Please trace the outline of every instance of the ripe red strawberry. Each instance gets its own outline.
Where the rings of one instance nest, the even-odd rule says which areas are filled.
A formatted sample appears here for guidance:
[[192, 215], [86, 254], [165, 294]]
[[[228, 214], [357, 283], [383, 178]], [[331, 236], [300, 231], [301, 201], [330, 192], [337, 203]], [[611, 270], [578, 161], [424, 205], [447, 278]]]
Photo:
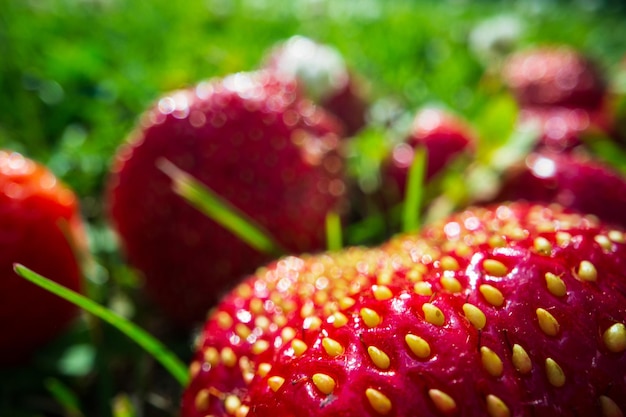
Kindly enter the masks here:
[[378, 249], [350, 249], [337, 254], [286, 258], [261, 270], [230, 294], [205, 324], [191, 368], [192, 381], [182, 398], [182, 417], [225, 416], [253, 417], [390, 416], [622, 416], [626, 407], [626, 240], [625, 232], [605, 226], [594, 219], [563, 211], [560, 207], [517, 203], [486, 208], [471, 208], [424, 230], [420, 235], [401, 235]]
[[366, 122], [367, 103], [363, 83], [357, 80], [350, 71], [339, 51], [328, 45], [322, 44], [302, 36], [294, 36], [272, 48], [265, 59], [264, 66], [278, 73], [280, 77], [289, 80], [296, 81], [304, 95], [310, 98], [338, 117], [345, 125], [347, 135], [352, 135], [362, 128]]
[[49, 170], [16, 152], [0, 150], [0, 327], [0, 364], [13, 365], [24, 361], [35, 351], [63, 331], [77, 314], [77, 309], [71, 304], [19, 277], [13, 272], [13, 263], [20, 263], [75, 291], [79, 291], [81, 287], [81, 274], [76, 250], [85, 242], [76, 197], [72, 191], [60, 183]]
[[504, 66], [503, 71], [504, 81], [515, 96], [521, 107], [525, 108], [534, 107], [563, 107], [593, 110], [602, 106], [606, 93], [606, 82], [601, 70], [596, 63], [573, 48], [566, 46], [544, 46], [521, 51], [510, 56]]
[[557, 151], [567, 151], [583, 143], [582, 137], [596, 130], [609, 134], [613, 131], [611, 116], [609, 112], [607, 83], [603, 73], [596, 63], [573, 48], [564, 46], [545, 46], [521, 51], [509, 57], [503, 69], [504, 81], [515, 96], [521, 108], [520, 122], [522, 126], [532, 123], [539, 131], [540, 137], [537, 147]]
[[512, 168], [504, 179], [500, 193], [496, 200], [500, 201], [524, 199], [530, 201], [548, 203], [554, 202], [582, 213], [594, 214], [607, 223], [626, 227], [626, 178], [622, 175], [601, 163], [581, 156], [546, 152], [538, 152], [528, 156], [523, 165]]
[[314, 251], [324, 247], [324, 224], [326, 213], [341, 204], [344, 187], [342, 176], [342, 160], [335, 151], [341, 133], [337, 123], [326, 113], [308, 102], [297, 100], [294, 85], [278, 81], [266, 72], [236, 74], [163, 97], [147, 112], [130, 140], [118, 152], [109, 186], [108, 197], [111, 217], [130, 262], [144, 274], [146, 289], [160, 307], [178, 322], [185, 324], [204, 319], [207, 309], [238, 279], [269, 259], [202, 214], [173, 192], [170, 179], [156, 167], [164, 157], [206, 185], [269, 231], [289, 252]]
[[394, 147], [388, 160], [383, 167], [383, 173], [386, 193], [394, 201], [399, 201], [404, 194], [409, 170], [414, 158], [415, 148], [419, 146], [424, 147], [427, 153], [425, 180], [429, 180], [439, 173], [443, 171], [445, 167], [464, 152], [471, 153], [476, 143], [475, 135], [471, 128], [463, 119], [445, 110], [434, 108], [424, 108], [417, 112], [414, 118], [408, 138], [403, 142]]

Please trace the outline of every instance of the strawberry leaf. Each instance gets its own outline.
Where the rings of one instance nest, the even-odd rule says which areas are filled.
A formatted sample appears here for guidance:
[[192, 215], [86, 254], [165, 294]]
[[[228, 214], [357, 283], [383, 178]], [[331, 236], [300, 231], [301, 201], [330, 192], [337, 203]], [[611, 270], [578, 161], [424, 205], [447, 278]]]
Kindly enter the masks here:
[[72, 303], [86, 311], [114, 326], [149, 353], [156, 360], [161, 363], [166, 370], [183, 386], [186, 386], [188, 382], [188, 373], [187, 368], [181, 360], [177, 357], [159, 341], [138, 326], [101, 305], [80, 294], [61, 285], [39, 274], [20, 264], [14, 264], [14, 270], [20, 276], [46, 290]]
[[174, 192], [182, 197], [193, 206], [207, 216], [236, 235], [243, 241], [261, 252], [276, 256], [283, 254], [287, 252], [279, 243], [275, 241], [269, 232], [244, 213], [218, 195], [205, 185], [201, 183], [166, 159], [161, 159], [156, 166], [173, 180], [172, 188]]

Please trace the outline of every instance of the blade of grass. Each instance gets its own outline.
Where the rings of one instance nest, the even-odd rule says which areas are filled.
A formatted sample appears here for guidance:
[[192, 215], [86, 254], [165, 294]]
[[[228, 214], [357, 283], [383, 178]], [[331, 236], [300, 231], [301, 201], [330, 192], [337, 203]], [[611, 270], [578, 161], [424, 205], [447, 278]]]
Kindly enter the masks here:
[[57, 402], [62, 406], [67, 416], [74, 417], [80, 417], [84, 416], [80, 409], [80, 404], [77, 395], [72, 390], [59, 380], [55, 378], [48, 378], [43, 382], [46, 388]]
[[161, 343], [152, 336], [138, 326], [108, 309], [84, 296], [57, 283], [39, 274], [20, 264], [14, 264], [14, 270], [20, 276], [50, 292], [74, 304], [115, 327], [134, 341], [155, 358], [182, 386], [186, 386], [188, 382], [188, 373], [186, 365]]
[[420, 216], [421, 206], [424, 195], [424, 176], [426, 171], [427, 155], [426, 148], [420, 147], [415, 149], [414, 157], [411, 165], [409, 169], [408, 178], [405, 192], [405, 196], [403, 210], [403, 218], [402, 229], [404, 232], [417, 231], [420, 226]]
[[239, 238], [254, 248], [264, 253], [276, 256], [286, 253], [285, 249], [273, 239], [270, 234], [241, 211], [225, 200], [201, 183], [166, 159], [162, 159], [157, 162], [158, 168], [166, 174], [173, 182], [173, 191], [182, 197], [198, 210], [233, 233]]
[[343, 243], [341, 220], [339, 215], [335, 212], [329, 212], [326, 217], [326, 226], [327, 248], [330, 251], [338, 251], [342, 249]]

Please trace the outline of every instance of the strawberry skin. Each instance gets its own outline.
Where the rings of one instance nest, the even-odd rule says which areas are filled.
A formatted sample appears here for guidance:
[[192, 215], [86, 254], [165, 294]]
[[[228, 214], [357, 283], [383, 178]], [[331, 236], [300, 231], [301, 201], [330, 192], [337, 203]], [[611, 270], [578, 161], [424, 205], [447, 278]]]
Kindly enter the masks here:
[[363, 127], [366, 123], [367, 102], [362, 82], [358, 81], [349, 70], [340, 52], [331, 46], [319, 43], [304, 36], [296, 35], [274, 46], [268, 53], [265, 59], [264, 67], [276, 72], [283, 79], [295, 81], [298, 85], [302, 93], [332, 113], [343, 122], [347, 135], [351, 136]]
[[600, 69], [594, 62], [573, 48], [566, 46], [543, 46], [518, 52], [509, 57], [503, 68], [503, 75], [504, 81], [515, 97], [522, 108], [537, 107], [561, 107], [576, 108], [592, 110], [601, 107], [606, 95], [606, 82]]
[[626, 235], [593, 219], [557, 207], [514, 203], [482, 208], [470, 208], [424, 230], [420, 235], [402, 235], [376, 249], [351, 248], [335, 254], [286, 258], [260, 270], [230, 294], [209, 319], [198, 341], [198, 349], [190, 367], [192, 380], [183, 397], [181, 417], [222, 416], [450, 416], [621, 416], [626, 408], [626, 278]]
[[170, 180], [156, 165], [165, 158], [203, 183], [266, 229], [289, 252], [316, 251], [324, 246], [323, 225], [327, 211], [338, 209], [343, 199], [343, 162], [336, 150], [341, 131], [333, 117], [308, 102], [298, 100], [294, 85], [280, 81], [265, 72], [234, 74], [219, 80], [208, 81], [186, 90], [173, 93], [163, 98], [145, 114], [139, 127], [117, 154], [108, 188], [109, 213], [130, 262], [144, 274], [146, 289], [160, 307], [177, 322], [187, 325], [204, 318], [209, 307], [242, 276], [269, 260], [269, 255], [260, 253], [202, 214], [173, 192]]
[[77, 309], [71, 304], [16, 275], [13, 269], [13, 263], [19, 263], [75, 291], [81, 291], [81, 274], [76, 251], [84, 244], [85, 239], [78, 207], [78, 200], [72, 191], [60, 183], [48, 169], [16, 152], [0, 150], [0, 324], [3, 330], [0, 334], [0, 365], [15, 365], [27, 360], [35, 351], [63, 331], [77, 315]]
[[599, 162], [584, 157], [571, 154], [562, 154], [546, 151], [534, 153], [528, 156], [524, 164], [510, 170], [503, 182], [500, 193], [497, 199], [501, 201], [522, 199], [530, 201], [547, 203], [554, 202], [570, 208], [579, 212], [593, 214], [608, 223], [626, 227], [626, 179], [619, 173]]
[[405, 141], [395, 146], [383, 167], [383, 175], [386, 183], [385, 192], [392, 195], [390, 198], [395, 201], [399, 201], [404, 194], [409, 170], [413, 161], [416, 147], [424, 147], [427, 153], [425, 180], [428, 181], [444, 170], [447, 165], [464, 152], [472, 153], [476, 142], [475, 134], [467, 123], [458, 116], [445, 110], [434, 108], [424, 108], [417, 112], [414, 118], [409, 135]]

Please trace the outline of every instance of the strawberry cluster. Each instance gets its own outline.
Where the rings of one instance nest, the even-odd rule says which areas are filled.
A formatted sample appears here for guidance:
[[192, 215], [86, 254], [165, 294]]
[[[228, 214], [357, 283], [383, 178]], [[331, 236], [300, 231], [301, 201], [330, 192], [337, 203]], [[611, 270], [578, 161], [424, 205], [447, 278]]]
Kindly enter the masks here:
[[[502, 76], [520, 105], [520, 127], [530, 122], [537, 131], [537, 144], [521, 165], [508, 168], [499, 194], [488, 205], [468, 207], [418, 232], [398, 235], [377, 248], [352, 247], [339, 252], [284, 257], [259, 269], [230, 292], [211, 313], [197, 341], [196, 352], [190, 366], [191, 381], [182, 398], [182, 417], [225, 416], [467, 416], [623, 416], [626, 411], [626, 288], [626, 245], [623, 176], [592, 158], [584, 143], [592, 126], [609, 136], [612, 130], [606, 114], [606, 83], [591, 62], [571, 49], [547, 48], [512, 55]], [[385, 187], [394, 188], [399, 202], [416, 147], [427, 149], [426, 181], [430, 181], [461, 153], [472, 154], [477, 144], [476, 133], [458, 117], [440, 109], [424, 109], [417, 113], [406, 141], [395, 146], [383, 168]]]

